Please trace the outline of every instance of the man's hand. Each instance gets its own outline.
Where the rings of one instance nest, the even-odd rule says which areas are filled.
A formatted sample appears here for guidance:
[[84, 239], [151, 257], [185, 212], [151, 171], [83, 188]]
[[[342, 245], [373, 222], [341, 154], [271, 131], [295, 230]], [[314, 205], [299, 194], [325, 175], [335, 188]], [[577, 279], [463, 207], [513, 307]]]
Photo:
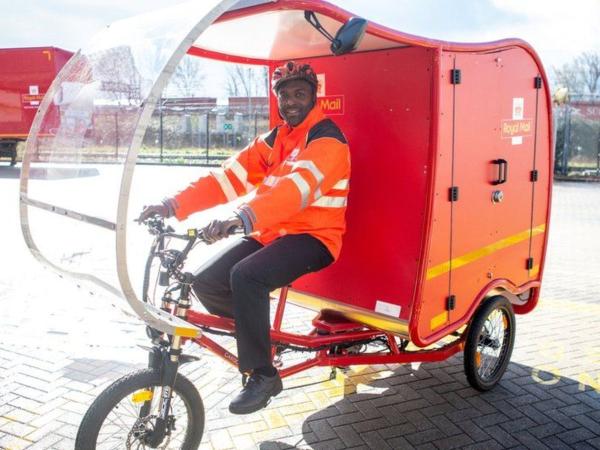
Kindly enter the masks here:
[[239, 217], [235, 216], [225, 220], [214, 220], [201, 230], [206, 243], [211, 244], [229, 236], [237, 227], [243, 227], [242, 221]]
[[144, 206], [143, 210], [137, 220], [140, 224], [141, 223], [146, 220], [155, 215], [165, 218], [165, 217], [169, 217], [170, 213], [169, 209], [166, 205], [162, 204], [155, 204], [157, 205]]

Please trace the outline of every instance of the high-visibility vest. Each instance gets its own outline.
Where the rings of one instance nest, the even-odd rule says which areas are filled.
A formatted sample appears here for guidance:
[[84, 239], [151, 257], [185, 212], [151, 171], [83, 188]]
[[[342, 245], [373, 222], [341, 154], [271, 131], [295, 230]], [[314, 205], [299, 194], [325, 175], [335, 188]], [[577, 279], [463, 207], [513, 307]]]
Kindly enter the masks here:
[[338, 258], [346, 225], [345, 214], [349, 189], [350, 167], [350, 153], [345, 137], [333, 121], [325, 117], [319, 107], [315, 106], [301, 124], [292, 128], [285, 123], [258, 137], [247, 147], [224, 163], [222, 172], [213, 172], [199, 179], [174, 197], [173, 202], [176, 217], [181, 220], [195, 212], [228, 202], [254, 191], [255, 196], [239, 207], [237, 211], [244, 223], [246, 230], [256, 239], [265, 245], [282, 235], [307, 233], [318, 239], [327, 247], [334, 258]]

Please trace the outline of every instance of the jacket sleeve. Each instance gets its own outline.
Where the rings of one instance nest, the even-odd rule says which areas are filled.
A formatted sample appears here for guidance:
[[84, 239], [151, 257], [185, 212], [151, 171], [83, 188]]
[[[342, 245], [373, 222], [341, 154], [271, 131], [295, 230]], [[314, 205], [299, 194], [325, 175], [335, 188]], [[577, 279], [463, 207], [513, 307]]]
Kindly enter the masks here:
[[276, 179], [267, 178], [264, 184], [273, 183], [271, 189], [257, 195], [249, 202], [240, 206], [238, 213], [242, 218], [247, 232], [260, 228], [269, 227], [286, 220], [310, 205], [321, 197], [323, 192], [327, 192], [350, 171], [350, 157], [348, 145], [333, 138], [321, 138], [310, 143], [295, 162], [285, 162], [292, 165], [291, 173]]
[[226, 203], [250, 192], [263, 181], [267, 170], [272, 149], [268, 137], [274, 132], [273, 131], [258, 137], [244, 149], [224, 162], [222, 166], [222, 171], [212, 171], [191, 184], [185, 189], [170, 199], [170, 204], [177, 219], [183, 220], [193, 213], [211, 208], [220, 204]]

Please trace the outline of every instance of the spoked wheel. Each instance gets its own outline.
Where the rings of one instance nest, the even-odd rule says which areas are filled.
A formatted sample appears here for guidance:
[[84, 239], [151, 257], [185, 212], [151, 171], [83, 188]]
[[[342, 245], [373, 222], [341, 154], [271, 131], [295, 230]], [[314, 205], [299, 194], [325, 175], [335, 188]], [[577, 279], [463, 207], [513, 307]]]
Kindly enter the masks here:
[[74, 450], [126, 450], [139, 450], [152, 448], [194, 450], [199, 447], [203, 433], [204, 421], [204, 408], [199, 393], [193, 384], [181, 374], [177, 375], [169, 413], [168, 426], [169, 430], [160, 443], [152, 443], [151, 439], [159, 412], [161, 389], [159, 372], [146, 369], [122, 377], [110, 386], [94, 401], [85, 415], [79, 428]]
[[512, 306], [506, 298], [501, 296], [496, 296], [490, 298], [483, 303], [476, 312], [468, 329], [464, 353], [464, 367], [467, 379], [471, 386], [481, 391], [488, 391], [497, 384], [505, 372], [510, 360], [514, 344], [516, 324]]

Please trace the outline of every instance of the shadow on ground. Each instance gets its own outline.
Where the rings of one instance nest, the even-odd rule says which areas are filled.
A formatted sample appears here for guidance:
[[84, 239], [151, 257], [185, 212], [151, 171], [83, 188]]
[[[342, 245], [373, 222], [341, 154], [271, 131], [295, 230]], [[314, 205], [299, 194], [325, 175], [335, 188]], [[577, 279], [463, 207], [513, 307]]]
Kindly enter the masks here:
[[402, 449], [409, 448], [473, 448], [492, 449], [518, 446], [528, 448], [600, 448], [600, 393], [583, 380], [572, 379], [511, 362], [501, 382], [493, 390], [483, 393], [469, 387], [464, 374], [461, 356], [442, 362], [416, 366], [405, 365], [390, 371], [377, 372], [368, 367], [352, 369], [345, 376], [343, 389], [343, 398], [334, 404], [311, 415], [302, 423], [302, 437], [262, 442], [259, 449], [311, 448], [315, 449], [352, 448]]
[[73, 359], [70, 364], [64, 367], [62, 376], [68, 379], [85, 383], [89, 383], [96, 384], [95, 381], [99, 380], [104, 381], [107, 379], [114, 379], [113, 381], [126, 374], [145, 367], [144, 365], [126, 363], [122, 361], [85, 358]]

